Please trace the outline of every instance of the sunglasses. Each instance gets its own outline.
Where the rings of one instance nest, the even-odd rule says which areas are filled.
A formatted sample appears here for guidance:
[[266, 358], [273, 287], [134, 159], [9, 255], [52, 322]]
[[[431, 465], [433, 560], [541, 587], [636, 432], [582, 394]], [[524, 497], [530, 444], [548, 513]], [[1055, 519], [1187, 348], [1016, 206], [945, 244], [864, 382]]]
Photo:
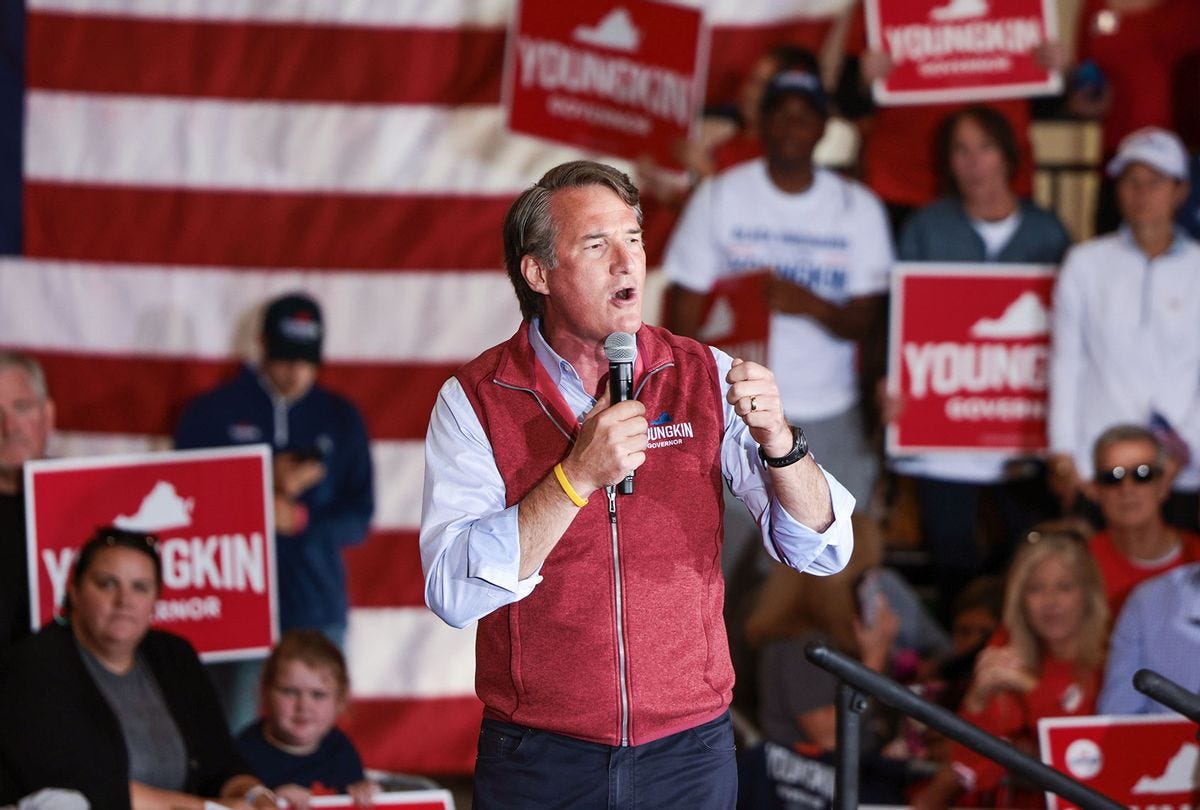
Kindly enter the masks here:
[[1127, 478], [1138, 484], [1147, 483], [1156, 479], [1162, 474], [1161, 468], [1144, 463], [1133, 467], [1117, 466], [1106, 470], [1096, 471], [1095, 482], [1100, 486], [1117, 486]]

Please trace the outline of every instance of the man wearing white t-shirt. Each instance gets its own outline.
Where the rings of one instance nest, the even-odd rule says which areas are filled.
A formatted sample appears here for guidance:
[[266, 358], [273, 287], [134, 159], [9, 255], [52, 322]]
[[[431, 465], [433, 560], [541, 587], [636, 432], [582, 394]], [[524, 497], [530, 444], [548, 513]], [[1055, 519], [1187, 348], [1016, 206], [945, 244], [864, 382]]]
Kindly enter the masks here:
[[861, 510], [870, 503], [879, 463], [869, 444], [859, 404], [857, 342], [881, 324], [893, 255], [885, 211], [877, 198], [863, 186], [813, 165], [813, 151], [824, 132], [828, 106], [819, 78], [808, 72], [793, 69], [773, 76], [763, 97], [760, 133], [766, 157], [734, 166], [698, 187], [668, 245], [664, 268], [672, 286], [666, 326], [678, 334], [697, 335], [706, 295], [718, 280], [742, 274], [769, 272], [765, 290], [770, 316], [767, 367], [774, 368], [786, 415], [792, 423], [802, 424], [814, 452], [853, 494]]

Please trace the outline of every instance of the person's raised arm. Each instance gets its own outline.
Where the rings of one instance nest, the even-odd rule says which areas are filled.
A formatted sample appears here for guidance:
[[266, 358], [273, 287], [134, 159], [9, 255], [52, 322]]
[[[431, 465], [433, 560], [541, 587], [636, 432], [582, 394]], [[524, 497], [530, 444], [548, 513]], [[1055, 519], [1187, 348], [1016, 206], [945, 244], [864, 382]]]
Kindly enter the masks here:
[[[793, 451], [796, 438], [783, 412], [781, 398], [772, 372], [761, 364], [735, 359], [727, 377], [729, 387], [726, 399], [748, 428], [751, 435], [767, 458], [784, 458]], [[772, 485], [778, 502], [794, 519], [817, 532], [824, 532], [835, 521], [829, 483], [809, 453], [796, 462], [782, 467], [769, 467]]]

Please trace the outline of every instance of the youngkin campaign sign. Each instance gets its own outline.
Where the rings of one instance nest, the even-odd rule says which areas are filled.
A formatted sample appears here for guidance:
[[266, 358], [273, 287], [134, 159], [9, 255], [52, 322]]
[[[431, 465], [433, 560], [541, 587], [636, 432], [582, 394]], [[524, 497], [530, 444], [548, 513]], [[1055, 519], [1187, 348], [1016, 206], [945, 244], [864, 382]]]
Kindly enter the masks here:
[[1033, 452], [1046, 447], [1046, 409], [1049, 344], [1049, 313], [1054, 267], [1028, 265], [899, 263], [893, 268], [889, 346], [890, 394], [899, 398], [899, 415], [888, 425], [887, 452], [895, 454], [950, 450]]
[[[371, 806], [377, 810], [454, 810], [455, 805], [451, 793], [445, 790], [419, 790], [417, 791], [380, 793], [373, 796]], [[309, 804], [310, 808], [353, 808], [359, 806], [348, 796], [315, 796], [310, 797]]]
[[157, 534], [162, 568], [162, 586], [153, 625], [186, 637], [206, 661], [266, 655], [278, 637], [269, 447], [262, 444], [243, 447], [83, 459], [64, 459], [32, 462], [25, 467], [28, 563], [30, 570], [31, 615], [35, 629], [50, 620], [65, 595], [70, 572], [79, 547], [99, 526]]
[[674, 146], [688, 137], [702, 105], [706, 41], [702, 15], [697, 9], [648, 0], [520, 0], [507, 51], [504, 88], [511, 130], [631, 159], [648, 154], [664, 165], [675, 165]]
[[[1197, 741], [1197, 724], [1177, 715], [1139, 715], [1047, 718], [1038, 721], [1039, 744], [1042, 761], [1132, 810], [1190, 810], [1200, 805], [1200, 745]], [[1053, 794], [1047, 793], [1048, 810], [1064, 810], [1077, 806]]]
[[[474, 629], [451, 629], [425, 608], [418, 544], [425, 430], [439, 387], [461, 364], [512, 334], [521, 318], [502, 264], [501, 222], [511, 201], [550, 167], [596, 153], [508, 132], [497, 64], [502, 63], [514, 0], [264, 2], [254, 0], [28, 0], [0, 3], [0, 20], [25, 18], [24, 55], [0, 60], [0, 76], [24, 85], [0, 117], [1, 174], [0, 239], [18, 232], [22, 255], [0, 257], [0, 345], [32, 353], [43, 364], [56, 407], [55, 456], [91, 456], [167, 449], [183, 404], [236, 373], [239, 360], [253, 356], [260, 306], [274, 295], [303, 288], [322, 303], [327, 330], [320, 381], [358, 404], [367, 422], [376, 477], [376, 514], [366, 542], [345, 552], [350, 608], [346, 650], [353, 698], [344, 723], [370, 768], [421, 773], [464, 773], [473, 767], [482, 706], [474, 695]], [[732, 102], [747, 69], [766, 48], [785, 40], [819, 50], [846, 0], [808, 0], [800, 7], [771, 0], [706, 0], [700, 4], [713, 36], [707, 84], [711, 103]], [[645, 195], [647, 256], [654, 267], [676, 213]], [[601, 156], [627, 172], [630, 161]]]
[[885, 52], [891, 60], [891, 71], [873, 84], [875, 98], [881, 104], [914, 104], [1008, 98], [1058, 93], [1062, 82], [1057, 72], [1049, 70], [1035, 57], [1034, 49], [1055, 38], [1056, 18], [1054, 0], [866, 0], [867, 30], [870, 48]]

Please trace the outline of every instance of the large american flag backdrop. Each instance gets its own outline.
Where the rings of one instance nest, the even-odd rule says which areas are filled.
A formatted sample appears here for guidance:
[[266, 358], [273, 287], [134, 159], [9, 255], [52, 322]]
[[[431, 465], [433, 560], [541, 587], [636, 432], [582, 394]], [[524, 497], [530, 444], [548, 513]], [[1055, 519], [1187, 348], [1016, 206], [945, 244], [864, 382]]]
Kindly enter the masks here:
[[[352, 602], [348, 647], [354, 698], [345, 722], [370, 767], [438, 774], [470, 771], [481, 706], [473, 695], [473, 631], [449, 629], [424, 608], [417, 540], [426, 423], [437, 389], [459, 364], [512, 333], [519, 316], [501, 261], [500, 222], [511, 199], [552, 165], [584, 153], [505, 133], [499, 80], [512, 2], [499, 0], [29, 0], [4, 14], [7, 57], [24, 51], [23, 125], [19, 90], [4, 114], [3, 166], [20, 166], [4, 195], [0, 228], [19, 234], [20, 254], [0, 258], [0, 345], [30, 351], [44, 363], [58, 410], [57, 456], [165, 449], [183, 402], [230, 375], [253, 342], [256, 310], [270, 295], [303, 287], [324, 303], [328, 325], [323, 383], [353, 399], [365, 413], [373, 441], [378, 509], [369, 539], [348, 553]], [[714, 0], [703, 5], [712, 33], [708, 98], [733, 99], [739, 76], [765, 46], [784, 40], [820, 46], [841, 0]], [[646, 209], [652, 263], [656, 261], [675, 214], [648, 201]], [[0, 65], [9, 83], [21, 81], [20, 59]]]

